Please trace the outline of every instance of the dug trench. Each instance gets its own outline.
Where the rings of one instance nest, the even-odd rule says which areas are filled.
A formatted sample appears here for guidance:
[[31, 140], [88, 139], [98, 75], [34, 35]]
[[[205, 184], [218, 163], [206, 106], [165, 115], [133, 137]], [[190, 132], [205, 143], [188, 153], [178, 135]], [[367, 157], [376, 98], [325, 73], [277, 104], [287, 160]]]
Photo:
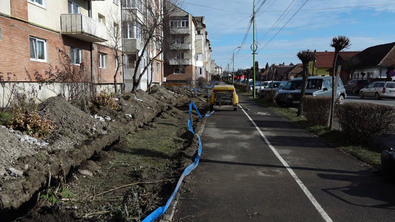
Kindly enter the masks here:
[[[173, 191], [176, 183], [184, 168], [192, 162], [198, 146], [196, 139], [188, 130], [187, 126], [189, 102], [194, 101], [202, 114], [207, 111], [206, 98], [195, 97], [187, 90], [180, 88], [165, 89], [159, 86], [151, 93], [138, 92], [128, 98], [120, 98], [119, 103], [123, 106], [120, 110], [114, 111], [103, 107], [93, 110], [95, 114], [108, 117], [111, 121], [91, 123], [96, 127], [90, 127], [84, 123], [88, 120], [92, 121], [92, 116], [84, 121], [80, 117], [86, 114], [59, 98], [44, 102], [41, 111], [54, 113], [52, 119], [61, 124], [64, 129], [58, 126], [58, 132], [48, 139], [50, 143], [45, 149], [23, 155], [8, 163], [4, 168], [11, 166], [22, 171], [22, 175], [15, 176], [4, 174], [1, 179], [0, 190], [0, 217], [2, 221], [140, 221], [159, 206], [163, 206]], [[194, 127], [198, 129], [202, 121], [196, 116], [192, 116]], [[89, 132], [82, 136], [77, 133], [85, 130]], [[129, 113], [133, 118], [125, 117]], [[68, 116], [72, 114], [74, 118]]]

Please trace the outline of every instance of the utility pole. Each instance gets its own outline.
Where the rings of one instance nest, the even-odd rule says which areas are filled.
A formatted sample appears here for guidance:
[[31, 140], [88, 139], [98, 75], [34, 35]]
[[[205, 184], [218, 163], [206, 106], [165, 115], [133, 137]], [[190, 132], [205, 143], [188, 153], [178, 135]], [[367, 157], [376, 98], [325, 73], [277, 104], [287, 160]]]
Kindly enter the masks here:
[[253, 17], [252, 15], [253, 23], [253, 42], [252, 46], [253, 56], [253, 88], [252, 86], [253, 92], [253, 97], [255, 100], [256, 96], [256, 92], [255, 88], [256, 80], [255, 56], [257, 48], [256, 46], [255, 39], [255, 0], [253, 2]]
[[232, 78], [232, 85], [234, 85], [234, 49], [233, 51], [233, 57], [232, 55], [233, 65]]
[[240, 46], [239, 46], [234, 49], [233, 50], [233, 54], [232, 59], [233, 65], [232, 80], [232, 84], [234, 84], [234, 73], [235, 75], [234, 66], [234, 62], [235, 64], [234, 57], [234, 52], [236, 49], [240, 49], [242, 47]]

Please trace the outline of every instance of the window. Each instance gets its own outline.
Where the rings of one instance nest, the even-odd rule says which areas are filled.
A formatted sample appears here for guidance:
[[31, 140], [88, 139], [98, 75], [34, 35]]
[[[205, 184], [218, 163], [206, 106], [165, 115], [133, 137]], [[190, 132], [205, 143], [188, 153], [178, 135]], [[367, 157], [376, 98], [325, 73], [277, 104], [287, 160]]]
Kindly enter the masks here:
[[72, 14], [79, 14], [80, 12], [80, 6], [74, 2], [72, 1], [68, 1], [68, 12]]
[[123, 26], [123, 38], [132, 39], [141, 39], [141, 25], [139, 23], [131, 22], [125, 22]]
[[173, 28], [186, 28], [190, 25], [189, 24], [188, 20], [174, 20], [170, 21], [170, 26]]
[[196, 60], [199, 61], [203, 61], [203, 60], [202, 56], [204, 56], [200, 53], [196, 55]]
[[78, 48], [71, 48], [70, 51], [70, 56], [71, 54], [70, 59], [72, 64], [81, 64], [82, 60], [82, 50]]
[[30, 0], [28, 1], [38, 5], [43, 6], [45, 6], [45, 0]]
[[184, 59], [184, 53], [182, 52], [177, 52], [176, 57], [178, 59]]
[[42, 61], [46, 61], [46, 40], [41, 39], [33, 37], [29, 37], [30, 45], [30, 56], [31, 60]]
[[185, 74], [185, 70], [184, 67], [178, 67], [176, 68], [175, 69], [175, 73], [178, 74]]
[[2, 29], [0, 27], [0, 41], [2, 38]]
[[130, 69], [134, 69], [135, 67], [135, 62], [137, 59], [137, 55], [135, 54], [129, 54], [127, 58], [127, 68]]
[[118, 23], [114, 23], [114, 31], [113, 29], [114, 33], [114, 35], [116, 38], [120, 38], [119, 37], [120, 32], [119, 34], [120, 31]]
[[141, 11], [142, 11], [142, 0], [122, 0], [122, 4], [124, 8], [135, 8]]
[[99, 53], [99, 62], [98, 60], [99, 64], [98, 65], [100, 69], [104, 69], [106, 68], [107, 56], [107, 55], [103, 53]]
[[[160, 73], [160, 64], [158, 61], [156, 64], [156, 72], [159, 73]], [[393, 87], [391, 88], [395, 88], [395, 87]]]
[[103, 24], [107, 24], [105, 22], [105, 16], [99, 13], [98, 16], [98, 21]]

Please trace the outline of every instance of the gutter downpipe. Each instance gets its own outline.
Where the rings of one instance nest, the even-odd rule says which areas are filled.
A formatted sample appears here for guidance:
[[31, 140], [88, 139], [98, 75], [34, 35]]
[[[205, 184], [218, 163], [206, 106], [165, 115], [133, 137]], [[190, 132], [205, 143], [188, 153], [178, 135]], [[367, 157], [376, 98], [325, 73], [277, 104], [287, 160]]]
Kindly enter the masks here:
[[[91, 63], [91, 92], [92, 96], [96, 94], [95, 83], [95, 75], [94, 58], [94, 44], [92, 41], [90, 44]], [[90, 0], [88, 4], [88, 15], [91, 19], [92, 17], [92, 1]]]

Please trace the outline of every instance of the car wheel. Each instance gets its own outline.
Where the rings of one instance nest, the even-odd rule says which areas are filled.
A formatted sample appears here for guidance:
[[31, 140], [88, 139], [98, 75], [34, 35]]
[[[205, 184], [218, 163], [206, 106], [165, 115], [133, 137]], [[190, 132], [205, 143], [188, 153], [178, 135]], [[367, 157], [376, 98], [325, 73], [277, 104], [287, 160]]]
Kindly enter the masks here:
[[343, 104], [345, 99], [343, 95], [340, 95], [339, 98], [339, 104]]
[[374, 97], [376, 97], [374, 98], [380, 100], [381, 99], [380, 95], [376, 92]]
[[359, 93], [360, 97], [360, 98], [364, 98], [364, 93], [362, 92]]

